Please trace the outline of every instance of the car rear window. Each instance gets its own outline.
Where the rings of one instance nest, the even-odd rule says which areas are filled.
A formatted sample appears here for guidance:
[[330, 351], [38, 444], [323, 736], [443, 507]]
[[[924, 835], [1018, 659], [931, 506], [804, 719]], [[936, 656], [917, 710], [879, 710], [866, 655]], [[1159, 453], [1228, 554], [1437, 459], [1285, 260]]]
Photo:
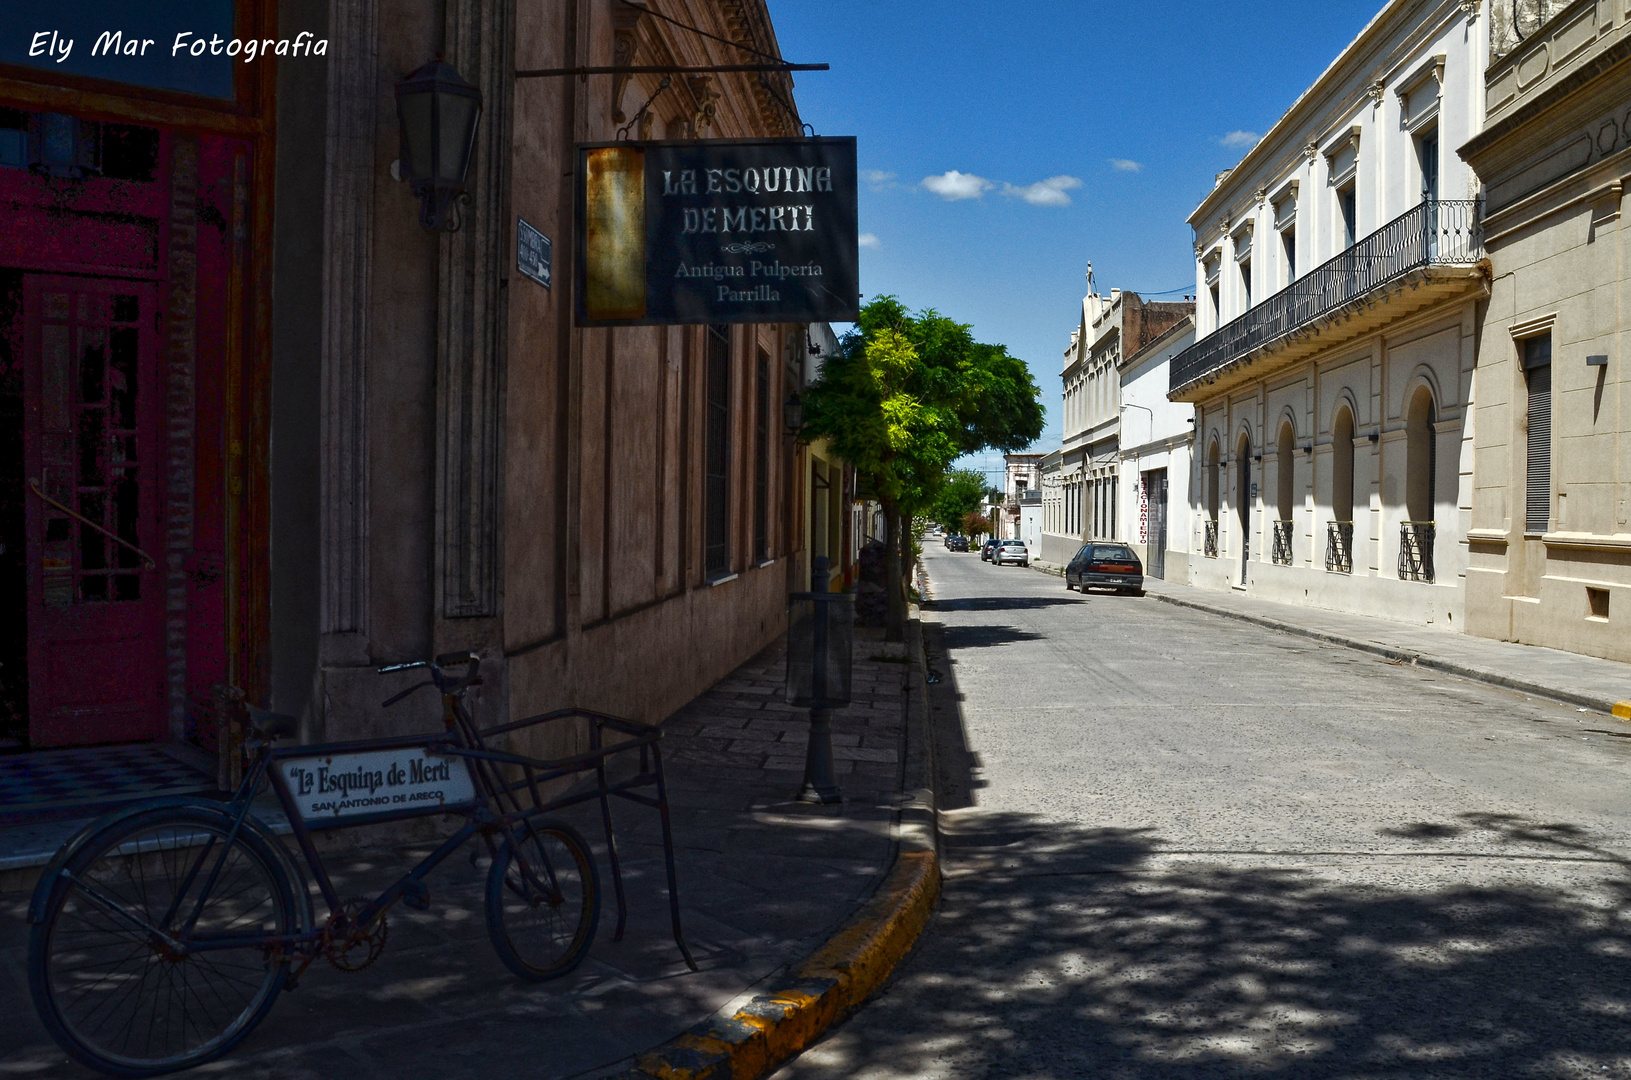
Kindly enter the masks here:
[[1025, 545], [1023, 541], [1017, 540], [1008, 540], [1003, 542], [1002, 546], [1007, 547], [1024, 547]]
[[1096, 545], [1092, 561], [1103, 562], [1126, 563], [1137, 563], [1137, 557], [1128, 547], [1120, 545]]

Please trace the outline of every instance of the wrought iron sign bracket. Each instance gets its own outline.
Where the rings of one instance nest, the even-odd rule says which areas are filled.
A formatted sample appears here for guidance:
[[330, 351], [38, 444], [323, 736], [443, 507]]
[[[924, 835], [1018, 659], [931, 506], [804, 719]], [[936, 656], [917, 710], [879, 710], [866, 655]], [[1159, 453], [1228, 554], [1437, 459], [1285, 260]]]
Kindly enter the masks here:
[[757, 63], [751, 64], [688, 66], [680, 65], [586, 66], [565, 68], [525, 69], [515, 71], [514, 75], [516, 79], [582, 76], [610, 74], [705, 74], [741, 72], [829, 71], [830, 64]]

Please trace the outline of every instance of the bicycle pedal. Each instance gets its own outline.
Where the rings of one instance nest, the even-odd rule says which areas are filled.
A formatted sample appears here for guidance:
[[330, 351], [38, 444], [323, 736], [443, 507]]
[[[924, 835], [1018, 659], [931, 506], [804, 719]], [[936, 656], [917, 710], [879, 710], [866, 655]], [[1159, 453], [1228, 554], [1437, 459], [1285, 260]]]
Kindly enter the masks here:
[[430, 902], [430, 893], [427, 885], [421, 881], [410, 881], [404, 888], [402, 895], [402, 900], [408, 907], [422, 911], [428, 910]]

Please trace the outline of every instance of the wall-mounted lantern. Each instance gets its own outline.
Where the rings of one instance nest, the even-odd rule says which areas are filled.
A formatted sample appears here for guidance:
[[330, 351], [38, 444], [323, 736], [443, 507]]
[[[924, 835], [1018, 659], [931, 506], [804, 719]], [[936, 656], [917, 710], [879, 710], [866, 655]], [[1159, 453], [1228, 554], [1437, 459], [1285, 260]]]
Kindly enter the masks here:
[[458, 231], [461, 222], [456, 203], [470, 201], [464, 188], [483, 102], [478, 88], [464, 80], [452, 66], [437, 58], [396, 84], [395, 91], [400, 129], [400, 177], [421, 200], [420, 224], [427, 230]]
[[783, 402], [784, 428], [788, 434], [795, 437], [801, 432], [804, 425], [804, 405], [800, 395], [796, 390]]

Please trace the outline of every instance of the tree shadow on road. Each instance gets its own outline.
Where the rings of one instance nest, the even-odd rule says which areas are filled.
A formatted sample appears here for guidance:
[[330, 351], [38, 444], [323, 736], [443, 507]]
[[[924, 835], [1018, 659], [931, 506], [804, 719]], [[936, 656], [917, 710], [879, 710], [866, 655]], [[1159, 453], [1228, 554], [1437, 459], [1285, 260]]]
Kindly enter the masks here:
[[1083, 599], [1074, 596], [1062, 597], [1003, 596], [999, 597], [975, 597], [926, 600], [922, 606], [926, 611], [943, 612], [989, 612], [1019, 610], [1039, 610], [1053, 607], [1081, 604]]
[[[782, 1077], [1140, 1077], [1623, 1077], [1631, 1074], [1631, 920], [1622, 899], [1625, 874], [1615, 859], [1568, 856], [1576, 878], [1568, 887], [1538, 880], [1541, 864], [1497, 854], [1498, 873], [1460, 872], [1473, 863], [1439, 832], [1418, 833], [1421, 858], [1336, 866], [1244, 865], [1242, 859], [1164, 858], [1159, 837], [1144, 831], [1084, 828], [1031, 816], [969, 810], [948, 816], [945, 844], [950, 873], [937, 919], [886, 991], [853, 1020], [778, 1074]], [[1470, 816], [1460, 824], [1482, 832], [1495, 829], [1537, 861], [1580, 841], [1569, 827]], [[1436, 860], [1439, 871], [1423, 876], [1397, 867]]]

